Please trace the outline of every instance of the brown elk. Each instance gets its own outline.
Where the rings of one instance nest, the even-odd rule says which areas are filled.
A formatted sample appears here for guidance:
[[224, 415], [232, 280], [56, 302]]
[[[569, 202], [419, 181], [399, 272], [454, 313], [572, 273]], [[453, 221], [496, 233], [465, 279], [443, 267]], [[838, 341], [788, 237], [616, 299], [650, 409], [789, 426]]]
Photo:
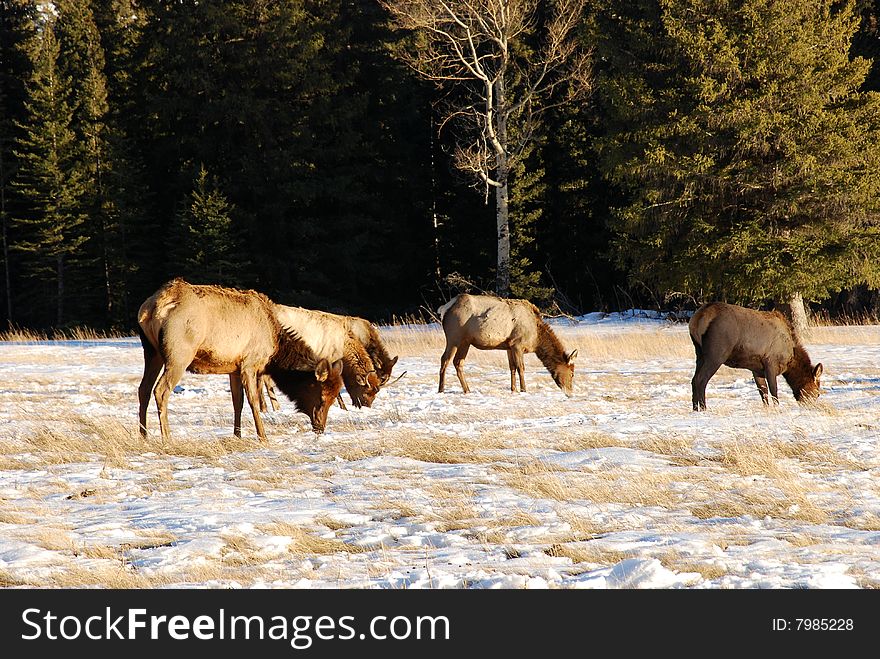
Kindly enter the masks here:
[[[343, 380], [352, 402], [358, 407], [371, 407], [380, 387], [386, 382], [397, 358], [390, 360], [376, 332], [375, 338], [366, 333], [371, 343], [365, 345], [360, 337], [363, 332], [358, 324], [349, 322], [350, 317], [320, 311], [288, 306], [275, 304], [275, 313], [282, 325], [295, 331], [317, 355], [330, 359], [341, 358], [343, 362]], [[388, 365], [386, 370], [380, 370], [372, 358], [373, 353], [379, 359], [384, 359], [383, 363]], [[271, 401], [275, 399], [270, 383], [266, 382], [266, 390]], [[366, 345], [373, 347], [372, 355]], [[339, 405], [344, 408], [340, 395]]]
[[705, 392], [708, 382], [722, 364], [730, 367], [750, 370], [764, 404], [778, 403], [777, 376], [783, 376], [798, 402], [802, 403], [815, 399], [820, 394], [820, 377], [823, 371], [822, 364], [812, 365], [810, 358], [796, 336], [789, 321], [778, 311], [764, 312], [724, 303], [709, 303], [699, 308], [689, 322], [689, 332], [696, 352], [696, 365], [692, 383], [692, 408], [697, 411], [706, 409]]
[[240, 419], [244, 393], [251, 407], [257, 434], [262, 443], [267, 441], [259, 411], [258, 386], [260, 377], [266, 372], [274, 379], [283, 393], [296, 403], [298, 409], [308, 415], [315, 432], [322, 432], [326, 425], [328, 411], [342, 386], [341, 363], [318, 358], [298, 336], [282, 327], [275, 316], [272, 302], [259, 292], [206, 285], [192, 285], [179, 278], [168, 282], [140, 306], [138, 320], [145, 361], [143, 377], [138, 390], [140, 433], [146, 436], [146, 413], [153, 384], [163, 439], [170, 438], [167, 417], [167, 405], [171, 392], [185, 371], [201, 374], [228, 374], [234, 409], [234, 434], [241, 435]]
[[337, 316], [341, 321], [346, 329], [350, 332], [363, 344], [376, 368], [380, 386], [384, 387], [390, 379], [393, 368], [398, 360], [398, 356], [390, 357], [376, 327], [366, 319], [355, 316]]
[[571, 395], [577, 349], [567, 353], [550, 327], [544, 322], [538, 309], [527, 300], [505, 299], [482, 295], [459, 294], [438, 310], [446, 338], [446, 347], [441, 358], [439, 392], [444, 392], [445, 372], [451, 359], [465, 394], [470, 390], [461, 367], [471, 345], [481, 350], [502, 349], [507, 351], [511, 380], [511, 391], [516, 391], [516, 375], [519, 379], [520, 391], [526, 392], [522, 355], [533, 351], [550, 373], [554, 381], [567, 396]]
[[[345, 348], [342, 357], [342, 376], [344, 385], [355, 407], [371, 407], [374, 400], [380, 389], [379, 379], [372, 362], [363, 345], [349, 333], [344, 344]], [[274, 410], [280, 409], [271, 381], [268, 376], [263, 375], [262, 383]], [[261, 394], [260, 401], [260, 411], [266, 411], [266, 404]], [[342, 409], [346, 409], [340, 394], [336, 399]]]

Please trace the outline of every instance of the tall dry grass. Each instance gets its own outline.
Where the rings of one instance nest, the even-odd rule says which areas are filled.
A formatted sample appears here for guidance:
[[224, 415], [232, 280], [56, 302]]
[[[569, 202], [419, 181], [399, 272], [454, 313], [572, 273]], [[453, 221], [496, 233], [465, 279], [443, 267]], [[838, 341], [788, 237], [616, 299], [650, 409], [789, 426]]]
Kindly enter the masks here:
[[83, 326], [76, 326], [69, 328], [61, 328], [44, 331], [13, 326], [8, 330], [0, 332], [0, 341], [11, 342], [24, 342], [67, 341], [89, 341], [126, 338], [130, 338], [132, 334], [115, 330], [99, 330]]

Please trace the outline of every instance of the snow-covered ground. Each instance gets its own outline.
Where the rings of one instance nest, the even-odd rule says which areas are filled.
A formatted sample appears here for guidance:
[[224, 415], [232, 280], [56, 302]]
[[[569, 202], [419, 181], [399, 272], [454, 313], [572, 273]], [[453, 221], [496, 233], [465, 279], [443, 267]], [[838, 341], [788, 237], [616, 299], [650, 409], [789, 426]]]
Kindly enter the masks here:
[[436, 325], [380, 328], [405, 377], [380, 393], [372, 409], [331, 409], [327, 432], [318, 437], [283, 398], [281, 412], [265, 414], [269, 445], [258, 444], [246, 409], [243, 439], [232, 438], [229, 386], [225, 377], [186, 375], [169, 405], [172, 443], [162, 445], [152, 401], [146, 442], [135, 432], [142, 353], [137, 339], [0, 345], [0, 585], [141, 587], [568, 588], [851, 588], [880, 587], [880, 326], [815, 329], [807, 351], [825, 366], [824, 392], [815, 408], [798, 407], [781, 378], [779, 408], [763, 408], [749, 372], [722, 368], [709, 384], [706, 413], [691, 412], [690, 392], [694, 356], [685, 325], [629, 314], [552, 321], [566, 348], [579, 347], [574, 396], [565, 399], [533, 354], [526, 360], [527, 393], [511, 394], [505, 353], [472, 350], [465, 365], [473, 392], [463, 396], [451, 366], [444, 395], [436, 392], [442, 330]]

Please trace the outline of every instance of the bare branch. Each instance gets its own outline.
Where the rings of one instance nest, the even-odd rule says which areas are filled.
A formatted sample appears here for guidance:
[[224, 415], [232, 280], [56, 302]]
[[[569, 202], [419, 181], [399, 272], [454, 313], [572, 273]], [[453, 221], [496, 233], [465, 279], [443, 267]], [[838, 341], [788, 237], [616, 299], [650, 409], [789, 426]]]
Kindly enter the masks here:
[[[460, 127], [456, 134], [455, 164], [460, 170], [471, 174], [486, 188], [504, 186], [511, 161], [521, 156], [536, 137], [540, 115], [553, 108], [584, 98], [591, 90], [591, 53], [578, 46], [577, 31], [583, 17], [586, 0], [555, 0], [546, 19], [539, 23], [537, 16], [538, 0], [379, 0], [389, 11], [398, 26], [417, 35], [420, 43], [405, 61], [418, 74], [441, 85], [467, 91], [472, 97], [448, 110], [439, 122], [441, 129], [452, 122]], [[526, 34], [536, 34], [540, 30], [540, 47], [528, 57], [514, 55], [513, 45]]]

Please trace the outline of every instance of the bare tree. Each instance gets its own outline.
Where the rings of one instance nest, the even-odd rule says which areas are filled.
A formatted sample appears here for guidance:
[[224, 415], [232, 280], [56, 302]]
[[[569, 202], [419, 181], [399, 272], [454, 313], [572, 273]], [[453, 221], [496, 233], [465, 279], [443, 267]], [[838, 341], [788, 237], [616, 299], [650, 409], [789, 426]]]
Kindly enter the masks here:
[[498, 242], [496, 292], [505, 298], [510, 292], [510, 244], [508, 180], [512, 167], [536, 138], [540, 115], [551, 108], [583, 98], [590, 90], [590, 54], [578, 46], [575, 32], [582, 19], [585, 0], [378, 0], [392, 13], [398, 27], [417, 33], [416, 46], [405, 58], [414, 71], [453, 92], [439, 123], [441, 131], [446, 125], [457, 126], [455, 160], [458, 168], [474, 175], [476, 184], [484, 189], [487, 202], [491, 188], [495, 193]]

